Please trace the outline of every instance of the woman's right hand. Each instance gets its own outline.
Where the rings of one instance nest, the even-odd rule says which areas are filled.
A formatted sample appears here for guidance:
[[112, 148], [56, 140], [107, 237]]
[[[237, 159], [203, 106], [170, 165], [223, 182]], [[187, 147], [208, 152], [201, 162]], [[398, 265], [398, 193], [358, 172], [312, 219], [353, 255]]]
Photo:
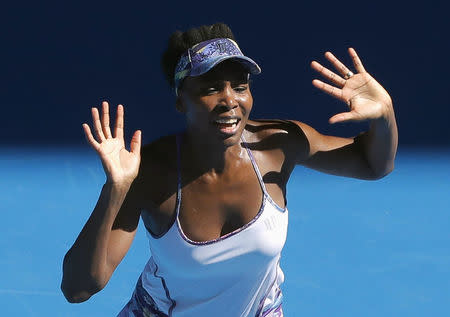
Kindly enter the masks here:
[[138, 173], [140, 162], [141, 136], [141, 131], [137, 130], [132, 137], [130, 145], [130, 151], [126, 150], [123, 133], [124, 121], [124, 109], [122, 105], [117, 105], [116, 124], [114, 131], [114, 136], [110, 133], [109, 105], [105, 100], [102, 104], [102, 116], [100, 120], [98, 108], [92, 108], [92, 113], [93, 125], [95, 133], [94, 137], [88, 124], [83, 123], [83, 127], [87, 140], [91, 146], [99, 155], [109, 183], [119, 185], [124, 185], [129, 186], [134, 180]]

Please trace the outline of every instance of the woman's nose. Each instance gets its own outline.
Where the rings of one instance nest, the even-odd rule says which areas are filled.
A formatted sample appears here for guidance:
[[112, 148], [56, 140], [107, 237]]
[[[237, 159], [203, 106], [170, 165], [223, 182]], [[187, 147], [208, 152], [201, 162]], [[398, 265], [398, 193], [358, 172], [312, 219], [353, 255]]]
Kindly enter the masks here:
[[219, 99], [219, 104], [230, 109], [232, 109], [238, 106], [234, 89], [229, 85], [226, 85], [223, 89], [222, 91], [220, 101]]

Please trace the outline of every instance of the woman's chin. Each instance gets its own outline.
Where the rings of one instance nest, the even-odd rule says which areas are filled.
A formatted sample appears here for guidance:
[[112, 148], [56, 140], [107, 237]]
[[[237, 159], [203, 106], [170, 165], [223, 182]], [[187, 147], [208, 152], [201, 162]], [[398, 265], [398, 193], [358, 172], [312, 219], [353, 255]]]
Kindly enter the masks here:
[[202, 130], [194, 129], [191, 130], [191, 135], [200, 140], [207, 143], [219, 145], [219, 147], [221, 143], [226, 148], [239, 144], [241, 136], [243, 131], [244, 124], [241, 119], [235, 126], [227, 127], [222, 127], [212, 124], [206, 129]]

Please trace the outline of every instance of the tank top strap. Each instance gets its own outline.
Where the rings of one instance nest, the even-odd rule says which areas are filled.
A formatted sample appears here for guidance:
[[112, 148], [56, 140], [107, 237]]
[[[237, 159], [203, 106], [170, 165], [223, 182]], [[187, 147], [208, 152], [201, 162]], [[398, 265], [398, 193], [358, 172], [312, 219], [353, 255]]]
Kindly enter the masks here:
[[248, 147], [246, 140], [243, 134], [242, 133], [241, 138], [242, 142], [248, 154], [255, 172], [257, 176], [261, 187], [265, 195], [265, 196], [269, 196], [266, 189], [263, 179], [255, 159], [252, 153], [252, 152]]
[[176, 136], [177, 156], [177, 184], [176, 205], [176, 215], [178, 219], [178, 217], [180, 208], [181, 194], [181, 148], [182, 134], [177, 132]]
[[[176, 134], [177, 156], [177, 173], [178, 177], [177, 184], [176, 207], [177, 218], [178, 217], [180, 208], [181, 194], [181, 151], [182, 133]], [[244, 137], [242, 133], [241, 138], [242, 142], [248, 154], [252, 164], [254, 170], [256, 174], [261, 187], [265, 195], [268, 196], [268, 194], [261, 174], [255, 159], [252, 152], [248, 147], [245, 137]]]

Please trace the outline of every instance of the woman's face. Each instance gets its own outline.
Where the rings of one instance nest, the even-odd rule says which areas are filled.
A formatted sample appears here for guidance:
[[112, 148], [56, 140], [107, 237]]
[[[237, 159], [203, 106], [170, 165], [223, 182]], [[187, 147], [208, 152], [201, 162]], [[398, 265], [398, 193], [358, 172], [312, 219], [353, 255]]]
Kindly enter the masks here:
[[192, 77], [187, 77], [184, 81], [177, 101], [179, 109], [186, 114], [188, 130], [190, 132], [214, 142], [221, 142], [227, 147], [238, 143], [243, 130], [246, 124], [252, 107], [253, 101], [249, 86], [248, 77], [248, 73], [242, 65], [238, 62], [230, 60], [226, 60], [218, 65], [208, 72], [200, 76]]

